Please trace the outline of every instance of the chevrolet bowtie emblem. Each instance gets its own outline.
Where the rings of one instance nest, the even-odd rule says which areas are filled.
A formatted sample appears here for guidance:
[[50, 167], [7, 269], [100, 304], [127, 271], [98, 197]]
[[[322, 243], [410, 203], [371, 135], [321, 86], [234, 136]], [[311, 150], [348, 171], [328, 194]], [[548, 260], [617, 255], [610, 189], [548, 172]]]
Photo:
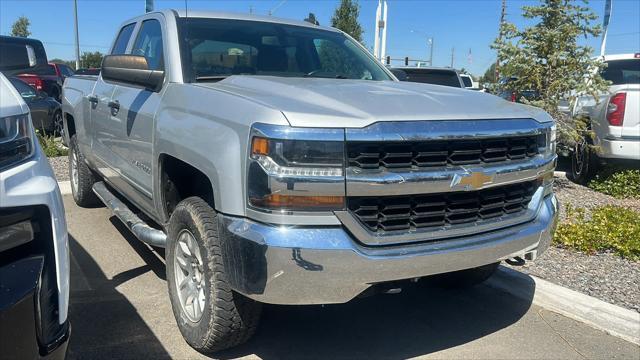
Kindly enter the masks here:
[[481, 171], [470, 171], [465, 174], [455, 174], [450, 187], [453, 188], [460, 186], [463, 186], [467, 189], [478, 189], [482, 187], [487, 184], [491, 184], [493, 182], [494, 176], [493, 174], [488, 174]]

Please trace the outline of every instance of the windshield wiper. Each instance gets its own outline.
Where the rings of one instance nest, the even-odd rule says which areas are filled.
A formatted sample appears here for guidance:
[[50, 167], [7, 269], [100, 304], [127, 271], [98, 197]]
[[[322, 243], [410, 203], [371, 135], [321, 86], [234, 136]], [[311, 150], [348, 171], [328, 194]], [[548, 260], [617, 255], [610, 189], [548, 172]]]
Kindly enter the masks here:
[[201, 81], [205, 82], [206, 81], [215, 82], [223, 80], [232, 75], [213, 75], [211, 76], [199, 76], [195, 78], [196, 82]]
[[304, 77], [327, 78], [344, 79], [350, 79], [345, 75], [340, 73], [332, 72], [327, 72], [319, 70], [318, 70], [310, 72], [304, 75]]

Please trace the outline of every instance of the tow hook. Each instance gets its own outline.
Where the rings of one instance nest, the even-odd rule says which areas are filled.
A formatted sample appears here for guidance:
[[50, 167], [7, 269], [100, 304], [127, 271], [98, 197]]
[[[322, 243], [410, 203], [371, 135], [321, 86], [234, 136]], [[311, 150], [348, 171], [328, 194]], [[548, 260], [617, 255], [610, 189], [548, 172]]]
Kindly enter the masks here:
[[525, 265], [526, 261], [521, 257], [517, 256], [518, 257], [515, 257], [508, 259], [505, 260], [506, 263], [513, 266], [521, 266]]

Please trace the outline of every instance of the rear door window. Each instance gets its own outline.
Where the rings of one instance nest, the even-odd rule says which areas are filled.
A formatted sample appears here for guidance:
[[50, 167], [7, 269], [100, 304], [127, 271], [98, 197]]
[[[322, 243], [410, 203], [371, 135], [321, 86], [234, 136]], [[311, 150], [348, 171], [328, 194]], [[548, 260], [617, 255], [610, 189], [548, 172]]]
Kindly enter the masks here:
[[114, 55], [125, 54], [127, 46], [130, 39], [136, 23], [132, 23], [127, 25], [122, 28], [114, 44], [111, 54]]
[[421, 69], [402, 69], [407, 73], [408, 77], [408, 81], [414, 82], [448, 86], [460, 88], [461, 86], [457, 73], [453, 71], [443, 70]]
[[471, 79], [469, 77], [463, 76], [461, 78], [463, 82], [465, 87], [472, 87], [473, 85]]

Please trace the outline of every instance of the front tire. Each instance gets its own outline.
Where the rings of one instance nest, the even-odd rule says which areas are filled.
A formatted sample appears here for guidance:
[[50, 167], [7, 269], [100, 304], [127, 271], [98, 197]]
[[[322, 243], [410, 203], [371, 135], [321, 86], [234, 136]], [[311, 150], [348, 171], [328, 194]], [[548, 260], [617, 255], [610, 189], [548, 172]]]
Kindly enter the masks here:
[[255, 333], [261, 313], [261, 304], [232, 291], [224, 269], [224, 260], [222, 254], [222, 245], [218, 236], [217, 214], [205, 201], [198, 197], [191, 197], [179, 202], [169, 220], [166, 264], [167, 280], [173, 312], [181, 333], [188, 344], [200, 353], [210, 353], [233, 347], [245, 342]]
[[74, 134], [70, 139], [69, 150], [69, 173], [73, 198], [77, 205], [84, 207], [92, 207], [97, 205], [101, 202], [93, 192], [92, 188], [96, 181], [97, 181], [95, 175], [87, 165], [83, 156], [78, 146], [77, 139], [77, 135]]

